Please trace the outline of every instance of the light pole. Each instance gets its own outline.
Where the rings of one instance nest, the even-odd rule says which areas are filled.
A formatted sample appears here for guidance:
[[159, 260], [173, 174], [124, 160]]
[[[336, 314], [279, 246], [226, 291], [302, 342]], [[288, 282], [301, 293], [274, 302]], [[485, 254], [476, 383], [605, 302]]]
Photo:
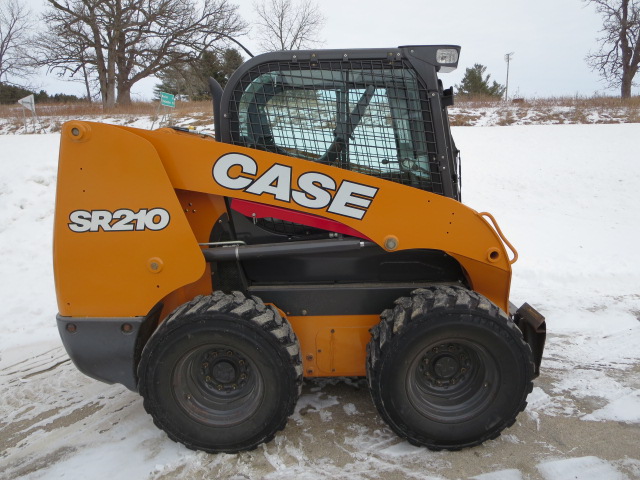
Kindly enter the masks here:
[[509, 53], [505, 54], [504, 58], [507, 63], [507, 73], [506, 80], [505, 97], [505, 101], [509, 100], [508, 99], [508, 95], [509, 75], [509, 69], [510, 61], [513, 55], [514, 55], [514, 51]]

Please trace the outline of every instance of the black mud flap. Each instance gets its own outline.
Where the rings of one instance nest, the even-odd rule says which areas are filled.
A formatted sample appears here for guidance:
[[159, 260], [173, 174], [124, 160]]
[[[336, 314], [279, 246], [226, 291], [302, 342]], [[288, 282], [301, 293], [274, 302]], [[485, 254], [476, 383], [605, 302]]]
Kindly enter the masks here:
[[137, 367], [143, 347], [151, 334], [156, 324], [162, 308], [161, 303], [154, 307], [148, 315], [143, 317], [98, 318], [94, 317], [65, 317], [57, 315], [58, 328], [64, 346], [69, 356], [78, 369], [87, 376], [109, 384], [119, 383], [133, 391], [137, 391]]
[[524, 303], [517, 311], [514, 304], [510, 303], [510, 312], [513, 320], [522, 332], [525, 341], [531, 348], [533, 354], [535, 367], [534, 378], [538, 377], [540, 372], [540, 366], [545, 344], [546, 336], [546, 326], [545, 317], [527, 303]]

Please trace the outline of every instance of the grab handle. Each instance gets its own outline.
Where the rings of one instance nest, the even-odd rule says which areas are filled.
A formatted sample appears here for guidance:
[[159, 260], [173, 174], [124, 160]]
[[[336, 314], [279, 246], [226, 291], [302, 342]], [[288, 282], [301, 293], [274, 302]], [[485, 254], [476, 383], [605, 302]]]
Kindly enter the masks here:
[[513, 254], [513, 258], [508, 262], [513, 265], [518, 259], [518, 252], [513, 246], [506, 238], [497, 223], [494, 217], [490, 213], [486, 212], [481, 212], [478, 214], [482, 217], [485, 217], [489, 219], [494, 229], [498, 234], [502, 241], [506, 244]]

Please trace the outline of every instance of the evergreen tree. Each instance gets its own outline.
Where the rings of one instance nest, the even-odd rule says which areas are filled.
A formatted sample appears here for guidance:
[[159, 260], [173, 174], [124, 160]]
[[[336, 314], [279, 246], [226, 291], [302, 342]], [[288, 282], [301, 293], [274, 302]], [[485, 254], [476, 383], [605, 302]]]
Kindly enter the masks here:
[[457, 91], [456, 95], [470, 96], [474, 95], [500, 98], [504, 95], [505, 87], [499, 84], [495, 81], [490, 85], [490, 74], [484, 75], [487, 67], [480, 64], [474, 64], [474, 66], [466, 69], [465, 74], [460, 84], [456, 86]]
[[24, 88], [9, 84], [0, 82], [0, 104], [15, 104], [18, 100], [27, 96], [34, 93]]
[[233, 72], [243, 63], [243, 58], [237, 50], [230, 48], [220, 54], [210, 51], [204, 51], [199, 59], [193, 62], [186, 68], [179, 69], [171, 68], [167, 69], [157, 76], [162, 80], [155, 88], [156, 96], [161, 92], [187, 96], [190, 100], [200, 100], [210, 98], [208, 83], [208, 78], [213, 77], [224, 88]]
[[81, 99], [74, 95], [60, 94], [50, 95], [44, 90], [37, 92], [15, 85], [0, 82], [0, 104], [15, 104], [20, 99], [32, 94], [36, 103], [54, 102], [57, 103], [69, 103], [81, 101]]

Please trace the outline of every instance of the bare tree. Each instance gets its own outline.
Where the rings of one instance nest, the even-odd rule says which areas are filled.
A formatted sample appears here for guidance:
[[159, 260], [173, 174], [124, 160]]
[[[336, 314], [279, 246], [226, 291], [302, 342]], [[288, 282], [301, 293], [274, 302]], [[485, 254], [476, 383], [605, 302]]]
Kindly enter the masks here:
[[4, 80], [6, 82], [10, 76], [13, 77], [24, 78], [29, 72], [29, 63], [27, 53], [27, 46], [30, 28], [32, 28], [32, 23], [30, 19], [30, 12], [25, 5], [16, 0], [3, 0], [0, 3], [0, 82]]
[[620, 88], [622, 98], [629, 98], [631, 94], [631, 88], [640, 63], [640, 0], [585, 0], [587, 4], [594, 4], [597, 12], [603, 17], [602, 37], [598, 38], [600, 46], [598, 52], [589, 54], [586, 59], [588, 64], [602, 76], [610, 87]]
[[[33, 40], [35, 51], [31, 56], [33, 65], [37, 67], [46, 67], [48, 73], [52, 72], [56, 73], [61, 77], [66, 77], [73, 81], [84, 82], [87, 100], [91, 102], [93, 89], [98, 85], [96, 56], [86, 36], [80, 31], [71, 32], [72, 28], [77, 28], [77, 24], [72, 24], [67, 22], [51, 23], [48, 31], [37, 34]], [[103, 93], [102, 100], [107, 99]]]
[[325, 22], [325, 18], [322, 14], [317, 4], [310, 0], [305, 0], [298, 2], [294, 0], [267, 0], [262, 3], [254, 3], [254, 8], [259, 18], [257, 25], [259, 38], [264, 46], [263, 50], [291, 50], [307, 48], [320, 41], [317, 37]]
[[225, 0], [126, 0], [47, 0], [50, 7], [43, 16], [44, 23], [49, 26], [48, 31], [38, 36], [38, 46], [40, 62], [64, 75], [82, 74], [86, 78], [93, 76], [97, 78], [104, 106], [110, 107], [116, 104], [128, 104], [131, 100], [131, 89], [136, 82], [153, 75], [169, 67], [180, 68], [200, 57], [204, 51], [217, 48], [225, 39], [244, 33], [245, 25], [236, 12], [238, 7]]

